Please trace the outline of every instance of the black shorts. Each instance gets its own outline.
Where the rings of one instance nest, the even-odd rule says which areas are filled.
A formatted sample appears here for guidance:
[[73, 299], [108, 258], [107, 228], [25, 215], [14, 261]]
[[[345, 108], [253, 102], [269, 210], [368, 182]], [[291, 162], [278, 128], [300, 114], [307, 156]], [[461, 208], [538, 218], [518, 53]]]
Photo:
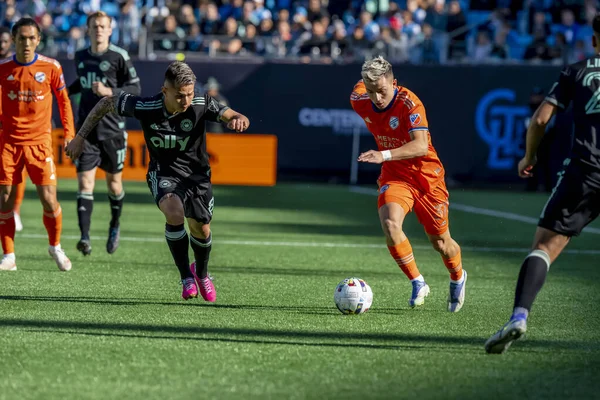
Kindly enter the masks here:
[[578, 165], [577, 162], [570, 162], [563, 171], [559, 173], [559, 178], [541, 214], [538, 226], [542, 227], [566, 236], [578, 236], [585, 227], [600, 215], [600, 172], [591, 171]]
[[207, 224], [212, 220], [214, 201], [211, 182], [191, 183], [175, 176], [161, 176], [159, 171], [149, 171], [146, 177], [148, 185], [154, 198], [156, 204], [159, 205], [159, 201], [167, 194], [172, 193], [176, 195], [181, 199], [184, 206], [184, 214], [186, 218], [192, 218], [200, 223]]
[[124, 135], [95, 143], [90, 143], [87, 139], [84, 143], [84, 149], [76, 164], [77, 172], [82, 172], [89, 171], [97, 167], [99, 167], [106, 172], [114, 174], [122, 171], [124, 166], [127, 150], [127, 135], [125, 132]]

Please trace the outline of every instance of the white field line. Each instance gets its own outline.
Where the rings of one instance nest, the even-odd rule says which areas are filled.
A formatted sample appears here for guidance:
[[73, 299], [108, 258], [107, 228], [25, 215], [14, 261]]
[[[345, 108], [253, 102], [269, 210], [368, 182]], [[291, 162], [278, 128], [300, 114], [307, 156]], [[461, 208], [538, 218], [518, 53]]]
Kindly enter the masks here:
[[[222, 239], [215, 238], [214, 242], [217, 246], [222, 245], [255, 246], [277, 247], [334, 248], [364, 248], [385, 249], [386, 245], [380, 244], [355, 243], [315, 242], [268, 241], [254, 240], [238, 240]], [[479, 252], [488, 253], [492, 252], [503, 253], [516, 253], [525, 254], [531, 250], [527, 248], [495, 247], [481, 247], [461, 246], [461, 250], [472, 252]], [[164, 237], [136, 237], [121, 235], [120, 240], [127, 242], [167, 243]], [[565, 254], [600, 255], [600, 250], [587, 250], [567, 249], [563, 253]], [[46, 239], [47, 235], [43, 234], [21, 233], [17, 233], [16, 238]], [[415, 244], [411, 247], [421, 250], [430, 250], [432, 246]], [[78, 240], [80, 236], [70, 235], [62, 235], [62, 239]], [[91, 236], [92, 240], [104, 241], [107, 237], [95, 236]]]
[[[535, 218], [514, 213], [501, 211], [490, 209], [471, 206], [463, 204], [450, 202], [450, 208], [468, 213], [496, 217], [502, 219], [522, 222], [534, 225], [538, 224], [538, 218]], [[360, 187], [349, 187], [351, 192], [366, 194], [377, 195], [377, 191], [371, 189]], [[600, 234], [600, 228], [585, 227], [583, 232], [596, 234]]]

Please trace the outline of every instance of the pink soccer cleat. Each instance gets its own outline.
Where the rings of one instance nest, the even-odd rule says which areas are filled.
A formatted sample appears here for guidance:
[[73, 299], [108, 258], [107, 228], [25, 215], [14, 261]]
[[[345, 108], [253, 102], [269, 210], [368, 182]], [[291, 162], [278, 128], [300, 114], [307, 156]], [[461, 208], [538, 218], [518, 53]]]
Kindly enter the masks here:
[[191, 298], [197, 298], [198, 294], [196, 283], [194, 279], [195, 278], [187, 278], [182, 280], [182, 284], [183, 288], [182, 293], [182, 299], [187, 300]]
[[208, 276], [204, 278], [199, 278], [196, 273], [196, 264], [194, 261], [190, 266], [190, 270], [194, 276], [199, 288], [201, 296], [203, 297], [205, 301], [212, 302], [216, 302], [216, 290], [214, 285], [211, 280]]

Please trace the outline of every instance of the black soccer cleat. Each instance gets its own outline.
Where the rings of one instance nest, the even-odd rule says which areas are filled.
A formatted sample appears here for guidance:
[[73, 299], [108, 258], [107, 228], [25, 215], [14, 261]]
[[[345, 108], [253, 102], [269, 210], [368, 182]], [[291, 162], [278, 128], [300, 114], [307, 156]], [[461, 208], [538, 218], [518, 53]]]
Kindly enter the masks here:
[[120, 230], [117, 226], [116, 228], [109, 228], [109, 233], [106, 245], [106, 249], [109, 254], [113, 254], [117, 249], [119, 246]]
[[92, 247], [90, 241], [91, 240], [87, 240], [81, 239], [77, 244], [76, 248], [79, 251], [85, 256], [90, 255], [92, 251]]

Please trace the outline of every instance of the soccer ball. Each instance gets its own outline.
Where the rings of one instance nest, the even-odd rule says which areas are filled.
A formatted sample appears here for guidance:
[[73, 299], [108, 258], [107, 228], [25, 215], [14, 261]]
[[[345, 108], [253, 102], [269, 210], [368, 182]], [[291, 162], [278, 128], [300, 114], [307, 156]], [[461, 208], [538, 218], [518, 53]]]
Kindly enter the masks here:
[[354, 277], [350, 277], [340, 282], [336, 287], [334, 294], [334, 301], [339, 311], [345, 314], [362, 314], [368, 311], [372, 304], [373, 298], [373, 294], [369, 285], [362, 279]]

